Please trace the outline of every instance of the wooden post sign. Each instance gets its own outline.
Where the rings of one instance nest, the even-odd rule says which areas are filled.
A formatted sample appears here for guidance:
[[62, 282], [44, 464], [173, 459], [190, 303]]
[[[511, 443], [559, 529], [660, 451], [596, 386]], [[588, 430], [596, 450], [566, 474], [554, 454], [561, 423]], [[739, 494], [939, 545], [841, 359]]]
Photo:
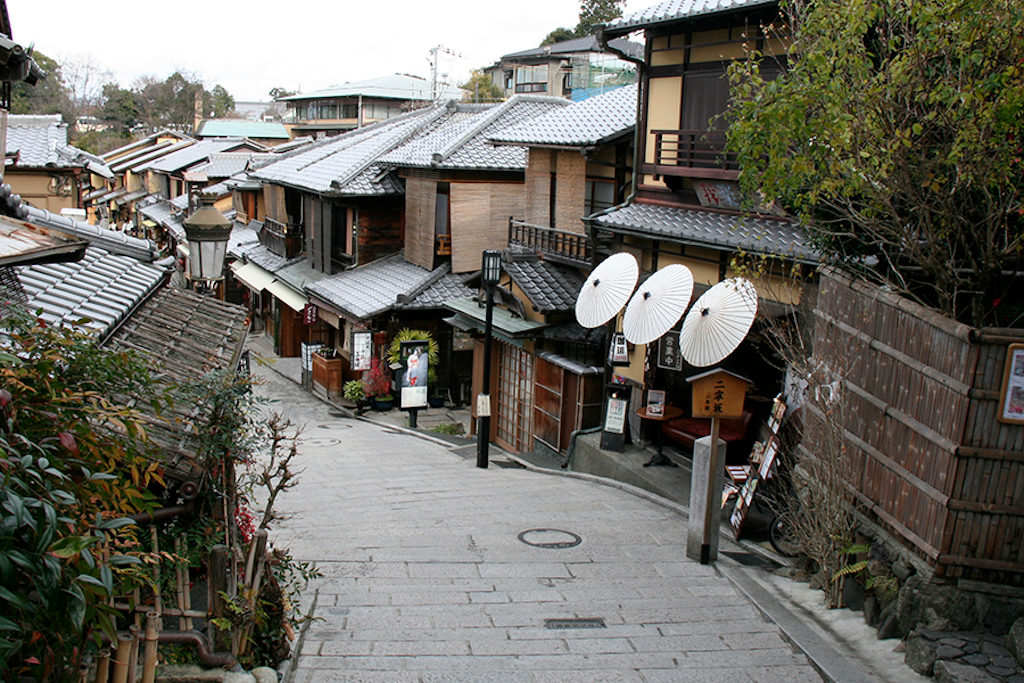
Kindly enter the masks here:
[[723, 369], [713, 369], [713, 370], [686, 378], [692, 385], [692, 395], [693, 417], [728, 418], [742, 417], [745, 397], [750, 380]]

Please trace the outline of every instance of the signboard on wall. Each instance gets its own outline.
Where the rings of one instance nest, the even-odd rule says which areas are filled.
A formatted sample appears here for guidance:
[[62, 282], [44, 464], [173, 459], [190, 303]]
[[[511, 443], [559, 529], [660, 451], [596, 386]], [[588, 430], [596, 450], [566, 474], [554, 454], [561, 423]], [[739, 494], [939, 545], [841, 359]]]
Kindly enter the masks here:
[[678, 330], [671, 330], [663, 335], [659, 340], [658, 346], [657, 365], [661, 368], [679, 371], [682, 369], [683, 359], [680, 350]]
[[352, 339], [352, 355], [351, 360], [352, 366], [352, 370], [356, 371], [369, 370], [371, 366], [372, 350], [372, 339], [373, 333], [370, 331], [354, 331]]
[[998, 418], [1000, 422], [1016, 424], [1024, 424], [1024, 344], [1011, 344], [1007, 349], [1007, 357], [1001, 391], [1000, 406]]

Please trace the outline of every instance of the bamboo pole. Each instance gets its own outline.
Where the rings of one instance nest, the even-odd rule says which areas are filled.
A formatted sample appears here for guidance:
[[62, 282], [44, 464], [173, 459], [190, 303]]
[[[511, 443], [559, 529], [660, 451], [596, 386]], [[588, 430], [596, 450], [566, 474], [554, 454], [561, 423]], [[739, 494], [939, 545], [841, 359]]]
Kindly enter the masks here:
[[110, 666], [110, 657], [111, 653], [110, 648], [103, 648], [98, 655], [96, 670], [95, 683], [108, 683]]
[[139, 649], [142, 633], [142, 629], [136, 625], [129, 626], [129, 632], [132, 638], [131, 643], [127, 674], [129, 683], [134, 683], [137, 679], [137, 668]]
[[142, 683], [155, 683], [155, 675], [157, 659], [157, 650], [159, 633], [161, 625], [161, 618], [159, 612], [155, 611], [149, 611], [146, 616], [145, 645], [143, 663]]
[[[176, 554], [175, 570], [176, 607], [183, 613], [185, 610], [184, 594], [187, 581], [183, 575], [183, 549], [181, 537], [180, 536], [175, 539], [175, 556]], [[186, 619], [183, 615], [178, 618], [179, 630], [185, 630], [190, 627], [186, 626]]]
[[159, 613], [162, 609], [162, 604], [160, 580], [160, 566], [159, 547], [157, 526], [155, 523], [150, 526], [153, 553], [156, 558], [153, 567], [153, 589], [154, 609]]
[[112, 683], [127, 683], [128, 677], [128, 665], [131, 653], [132, 636], [126, 633], [122, 633], [117, 635], [117, 641], [115, 657], [113, 663], [113, 668]]

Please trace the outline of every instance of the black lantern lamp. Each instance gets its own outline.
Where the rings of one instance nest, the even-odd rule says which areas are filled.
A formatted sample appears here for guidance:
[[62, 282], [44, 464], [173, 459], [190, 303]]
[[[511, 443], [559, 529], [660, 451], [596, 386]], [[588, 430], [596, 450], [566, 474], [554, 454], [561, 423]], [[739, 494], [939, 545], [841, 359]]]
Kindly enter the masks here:
[[200, 195], [200, 208], [182, 222], [189, 245], [189, 268], [190, 276], [193, 281], [215, 281], [223, 278], [223, 268], [232, 224], [223, 214], [214, 207], [215, 197], [208, 195]]
[[486, 309], [484, 351], [483, 388], [477, 404], [478, 422], [478, 443], [477, 466], [481, 468], [488, 468], [491, 405], [489, 392], [490, 388], [493, 309], [493, 289], [500, 281], [502, 252], [498, 250], [487, 250], [483, 251], [481, 277], [486, 293]]

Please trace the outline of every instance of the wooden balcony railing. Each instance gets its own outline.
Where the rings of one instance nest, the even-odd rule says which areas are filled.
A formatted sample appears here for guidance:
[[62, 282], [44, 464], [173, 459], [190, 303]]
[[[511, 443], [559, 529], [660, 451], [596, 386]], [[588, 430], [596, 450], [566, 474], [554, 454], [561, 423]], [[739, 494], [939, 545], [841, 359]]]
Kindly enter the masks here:
[[645, 172], [661, 175], [670, 175], [733, 180], [738, 177], [739, 167], [735, 153], [725, 151], [725, 133], [717, 131], [697, 130], [652, 130], [654, 137], [654, 165], [646, 164]]
[[522, 246], [543, 254], [552, 260], [573, 265], [590, 266], [593, 253], [593, 247], [587, 235], [540, 226], [510, 219], [508, 239], [510, 246]]
[[263, 228], [259, 233], [260, 242], [271, 251], [278, 255], [289, 259], [301, 254], [303, 250], [303, 235], [301, 226], [285, 224], [270, 218], [265, 218]]

